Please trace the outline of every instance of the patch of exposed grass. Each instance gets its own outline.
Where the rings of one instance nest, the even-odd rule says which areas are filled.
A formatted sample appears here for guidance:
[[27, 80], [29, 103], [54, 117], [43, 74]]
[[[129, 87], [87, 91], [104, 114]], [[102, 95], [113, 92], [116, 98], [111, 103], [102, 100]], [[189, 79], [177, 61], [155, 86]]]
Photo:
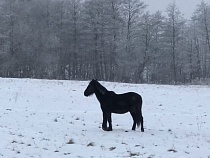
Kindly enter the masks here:
[[91, 142], [87, 144], [87, 147], [91, 146], [95, 146], [94, 142]]
[[116, 149], [116, 147], [110, 147], [109, 150], [112, 151]]
[[168, 152], [172, 152], [175, 153], [178, 152], [174, 149], [169, 149]]
[[71, 139], [65, 144], [75, 144], [75, 143], [73, 139]]

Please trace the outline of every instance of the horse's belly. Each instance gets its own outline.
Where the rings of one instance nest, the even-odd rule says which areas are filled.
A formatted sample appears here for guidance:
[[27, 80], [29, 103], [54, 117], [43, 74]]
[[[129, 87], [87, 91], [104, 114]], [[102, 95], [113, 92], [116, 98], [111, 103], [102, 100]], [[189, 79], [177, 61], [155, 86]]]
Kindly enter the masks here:
[[111, 112], [118, 114], [123, 114], [128, 112], [128, 110], [126, 109], [116, 109], [118, 110], [114, 110]]
[[120, 101], [118, 102], [113, 103], [112, 110], [113, 113], [122, 114], [127, 113], [129, 110], [129, 104], [125, 103], [127, 102]]

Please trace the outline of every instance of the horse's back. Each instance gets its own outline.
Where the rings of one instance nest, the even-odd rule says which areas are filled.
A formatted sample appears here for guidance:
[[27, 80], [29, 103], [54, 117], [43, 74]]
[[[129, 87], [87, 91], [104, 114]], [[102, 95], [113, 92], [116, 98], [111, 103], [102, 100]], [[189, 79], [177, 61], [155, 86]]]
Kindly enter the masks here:
[[130, 103], [137, 103], [142, 102], [142, 98], [141, 95], [137, 94], [139, 93], [131, 92], [126, 92], [128, 93], [118, 94], [119, 99], [126, 100]]

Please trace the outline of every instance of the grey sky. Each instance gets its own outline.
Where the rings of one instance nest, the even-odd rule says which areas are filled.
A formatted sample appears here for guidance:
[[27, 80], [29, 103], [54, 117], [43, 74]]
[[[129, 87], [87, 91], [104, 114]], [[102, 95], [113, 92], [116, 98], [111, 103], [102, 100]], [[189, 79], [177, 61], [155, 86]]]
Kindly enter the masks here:
[[[190, 19], [190, 17], [191, 17], [193, 13], [196, 8], [196, 5], [201, 3], [202, 0], [175, 0], [176, 3], [181, 13], [185, 15], [183, 16], [188, 19]], [[158, 10], [163, 11], [161, 12], [165, 14], [165, 11], [167, 7], [171, 2], [172, 4], [174, 0], [144, 0], [145, 3], [149, 5], [147, 9], [153, 13]], [[210, 4], [210, 1], [208, 0], [203, 0], [206, 2], [209, 4]]]

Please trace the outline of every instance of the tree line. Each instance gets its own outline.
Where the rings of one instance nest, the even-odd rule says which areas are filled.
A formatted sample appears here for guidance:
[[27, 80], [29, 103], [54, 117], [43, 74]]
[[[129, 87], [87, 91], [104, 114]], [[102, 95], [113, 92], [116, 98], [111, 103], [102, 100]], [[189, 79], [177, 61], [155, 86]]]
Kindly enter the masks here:
[[160, 12], [152, 13], [146, 11], [147, 6], [145, 2], [140, 0], [43, 0], [0, 0], [0, 77], [6, 77], [53, 79], [86, 80], [96, 78], [100, 80], [125, 82], [140, 83], [162, 83], [167, 84], [190, 83], [196, 80], [204, 80], [210, 78], [210, 6], [202, 0], [198, 5], [193, 14], [191, 19], [185, 19], [175, 3], [171, 3], [166, 9], [166, 15]]

